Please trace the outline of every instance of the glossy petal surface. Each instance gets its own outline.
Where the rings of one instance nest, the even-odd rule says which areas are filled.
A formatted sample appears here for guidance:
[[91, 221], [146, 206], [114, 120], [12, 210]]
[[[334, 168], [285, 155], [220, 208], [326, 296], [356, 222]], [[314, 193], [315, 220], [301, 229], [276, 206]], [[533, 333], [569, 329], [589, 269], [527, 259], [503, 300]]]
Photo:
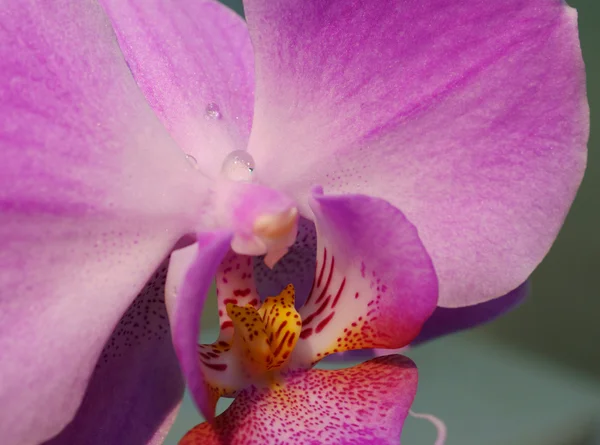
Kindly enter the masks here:
[[246, 25], [238, 15], [218, 2], [211, 0], [148, 0], [141, 3], [130, 0], [100, 0], [110, 16], [128, 64], [136, 80], [152, 107], [183, 150], [194, 157], [200, 170], [212, 177], [220, 172], [221, 164], [229, 151], [246, 149], [252, 118], [254, 77], [253, 55]]
[[100, 445], [124, 443], [130, 445], [161, 444], [175, 418], [184, 389], [183, 380], [172, 344], [164, 297], [164, 291], [167, 269], [164, 265], [155, 274], [127, 311], [117, 326], [102, 353], [80, 407], [73, 421], [55, 438], [49, 441], [46, 445], [71, 445], [75, 444]]
[[[208, 385], [202, 370], [198, 353], [197, 341], [200, 330], [200, 318], [203, 306], [213, 278], [221, 262], [229, 250], [229, 246], [232, 238], [232, 233], [228, 231], [217, 231], [197, 234], [197, 251], [194, 259], [191, 263], [180, 286], [172, 293], [172, 288], [168, 289], [167, 299], [172, 300], [168, 303], [170, 320], [173, 331], [173, 339], [177, 355], [188, 386], [195, 402], [205, 418], [210, 419], [214, 416], [214, 405], [216, 401]], [[171, 258], [176, 258], [179, 252], [174, 252]]]
[[361, 193], [382, 198], [401, 209], [418, 230], [440, 277], [440, 305], [447, 307], [470, 305], [501, 296], [523, 283], [548, 250], [561, 225], [579, 185], [585, 165], [588, 118], [583, 66], [577, 33], [576, 13], [560, 0], [412, 0], [402, 1], [336, 0], [328, 1], [246, 0], [245, 11], [256, 54], [256, 108], [249, 150], [257, 163], [256, 175], [265, 183], [299, 198], [306, 216], [310, 184], [321, 184], [328, 193]]
[[194, 225], [202, 212], [203, 186], [201, 176], [193, 171], [149, 108], [125, 64], [109, 24], [101, 8], [93, 3], [57, 0], [52, 2], [3, 1], [0, 23], [0, 211], [0, 354], [3, 358], [0, 374], [0, 430], [4, 444], [38, 443], [58, 433], [74, 415], [102, 349], [118, 321], [179, 237]]
[[316, 192], [311, 201], [318, 237], [317, 272], [313, 290], [300, 311], [303, 326], [299, 341], [293, 354], [292, 361], [300, 365], [312, 364], [329, 354], [346, 350], [370, 348], [399, 348], [411, 342], [436, 307], [438, 287], [434, 269], [413, 225], [404, 217], [400, 211], [384, 201], [360, 195], [326, 196]]
[[193, 429], [180, 441], [180, 445], [246, 445], [307, 444], [326, 443], [363, 445], [372, 444], [399, 444], [403, 423], [417, 390], [417, 369], [410, 360], [401, 356], [386, 356], [366, 362], [351, 368], [332, 371], [317, 369], [293, 372], [287, 375], [281, 386], [272, 390], [251, 388], [242, 392], [225, 412], [216, 418], [214, 424], [204, 423]]

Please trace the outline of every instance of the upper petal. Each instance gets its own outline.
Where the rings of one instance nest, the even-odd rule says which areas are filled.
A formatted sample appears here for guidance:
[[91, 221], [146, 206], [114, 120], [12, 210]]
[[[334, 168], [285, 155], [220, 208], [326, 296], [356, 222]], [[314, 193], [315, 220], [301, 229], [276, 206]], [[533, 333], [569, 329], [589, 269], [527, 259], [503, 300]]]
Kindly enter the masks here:
[[57, 436], [45, 445], [65, 445], [82, 444], [91, 445], [124, 444], [138, 445], [147, 444], [156, 445], [161, 444], [176, 416], [184, 389], [184, 384], [172, 343], [164, 298], [164, 291], [167, 268], [164, 264], [146, 285], [124, 315], [103, 350], [81, 405], [74, 420]]
[[561, 0], [454, 0], [384, 1], [346, 0], [292, 2], [284, 0], [246, 0], [245, 10], [256, 55], [256, 108], [249, 150], [257, 163], [255, 173], [264, 183], [289, 192], [304, 202], [305, 215], [310, 184], [321, 183], [327, 191], [361, 193], [383, 198], [402, 210], [416, 226], [440, 277], [440, 305], [449, 307], [470, 305], [503, 295], [521, 284], [546, 254], [561, 225], [579, 185], [585, 166], [589, 118], [585, 93], [584, 70], [577, 34], [576, 14]]
[[203, 198], [203, 184], [200, 176], [191, 168], [148, 107], [127, 68], [103, 11], [94, 2], [49, 1], [4, 1], [0, 18], [0, 156], [0, 354], [3, 358], [0, 373], [0, 427], [4, 444], [37, 443], [57, 433], [75, 413], [102, 348], [118, 320], [179, 237], [193, 226]]
[[313, 363], [330, 354], [346, 350], [370, 348], [399, 348], [411, 342], [436, 307], [438, 287], [434, 269], [414, 227], [399, 210], [382, 200], [358, 195], [328, 196], [315, 193], [311, 201], [318, 236], [317, 271], [312, 292], [301, 309], [302, 331], [292, 357], [294, 363], [301, 366]]
[[350, 368], [331, 371], [318, 369], [293, 372], [286, 376], [280, 387], [269, 389], [259, 389], [252, 387], [242, 392], [225, 412], [216, 418], [213, 424], [206, 422], [195, 427], [180, 441], [180, 445], [273, 445], [282, 443], [305, 444], [399, 444], [403, 424], [416, 393], [417, 385], [417, 370], [413, 363], [405, 357], [394, 355], [375, 359]]
[[254, 77], [253, 54], [246, 26], [242, 19], [231, 10], [214, 0], [148, 0], [141, 3], [131, 0], [99, 0], [109, 14], [128, 64], [138, 84], [156, 113], [183, 150], [196, 159], [200, 170], [211, 176], [218, 175], [227, 152], [246, 149], [252, 119]]

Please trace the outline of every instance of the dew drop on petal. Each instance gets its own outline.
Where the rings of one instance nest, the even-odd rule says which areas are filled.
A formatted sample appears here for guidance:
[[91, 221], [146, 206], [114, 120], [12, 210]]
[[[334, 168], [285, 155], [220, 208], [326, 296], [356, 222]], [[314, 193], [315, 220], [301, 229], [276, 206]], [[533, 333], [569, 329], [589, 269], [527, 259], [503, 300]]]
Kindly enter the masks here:
[[237, 150], [228, 154], [223, 163], [221, 173], [228, 179], [235, 181], [251, 181], [253, 172], [255, 167], [254, 159], [252, 157], [249, 153], [243, 150]]
[[198, 163], [195, 157], [189, 154], [185, 154], [185, 157], [186, 159], [190, 164], [193, 167], [197, 169], [198, 167]]
[[217, 120], [215, 119], [220, 119], [222, 115], [219, 106], [215, 103], [212, 102], [207, 104], [205, 111], [206, 115], [207, 118]]

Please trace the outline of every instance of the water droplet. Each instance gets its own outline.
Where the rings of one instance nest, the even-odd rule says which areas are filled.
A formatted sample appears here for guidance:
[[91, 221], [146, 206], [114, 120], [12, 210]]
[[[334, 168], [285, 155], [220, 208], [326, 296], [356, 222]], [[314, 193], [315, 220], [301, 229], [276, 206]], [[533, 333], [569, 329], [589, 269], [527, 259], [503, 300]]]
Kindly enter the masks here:
[[222, 174], [227, 178], [234, 181], [250, 181], [255, 167], [254, 159], [252, 157], [249, 153], [243, 150], [237, 150], [228, 154], [223, 163], [222, 168]]
[[185, 157], [192, 166], [197, 169], [198, 167], [198, 163], [195, 157], [189, 154], [185, 154]]
[[212, 119], [220, 119], [222, 115], [219, 106], [215, 103], [212, 102], [208, 104], [207, 105], [205, 110], [207, 118]]

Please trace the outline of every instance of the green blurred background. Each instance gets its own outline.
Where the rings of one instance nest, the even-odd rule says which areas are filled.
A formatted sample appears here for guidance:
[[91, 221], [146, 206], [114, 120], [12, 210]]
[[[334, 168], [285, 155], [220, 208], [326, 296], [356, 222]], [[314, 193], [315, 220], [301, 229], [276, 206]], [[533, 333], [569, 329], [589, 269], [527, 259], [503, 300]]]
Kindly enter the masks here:
[[[491, 324], [419, 348], [409, 355], [419, 364], [421, 382], [415, 408], [435, 413], [447, 421], [450, 437], [447, 444], [499, 444], [571, 444], [600, 445], [597, 425], [600, 420], [600, 302], [600, 208], [597, 195], [600, 188], [600, 163], [598, 152], [600, 141], [600, 123], [593, 112], [600, 100], [600, 0], [572, 0], [568, 3], [578, 10], [581, 44], [586, 65], [588, 94], [592, 117], [588, 169], [580, 191], [562, 231], [550, 253], [532, 276], [533, 290], [528, 300], [516, 310]], [[187, 397], [178, 419], [167, 440], [167, 444], [174, 444], [186, 430], [201, 420]], [[433, 443], [435, 437], [427, 425], [415, 426], [408, 421], [402, 443], [416, 445]], [[215, 306], [206, 309], [203, 326], [215, 326]], [[222, 1], [238, 12], [242, 12], [241, 0]]]

